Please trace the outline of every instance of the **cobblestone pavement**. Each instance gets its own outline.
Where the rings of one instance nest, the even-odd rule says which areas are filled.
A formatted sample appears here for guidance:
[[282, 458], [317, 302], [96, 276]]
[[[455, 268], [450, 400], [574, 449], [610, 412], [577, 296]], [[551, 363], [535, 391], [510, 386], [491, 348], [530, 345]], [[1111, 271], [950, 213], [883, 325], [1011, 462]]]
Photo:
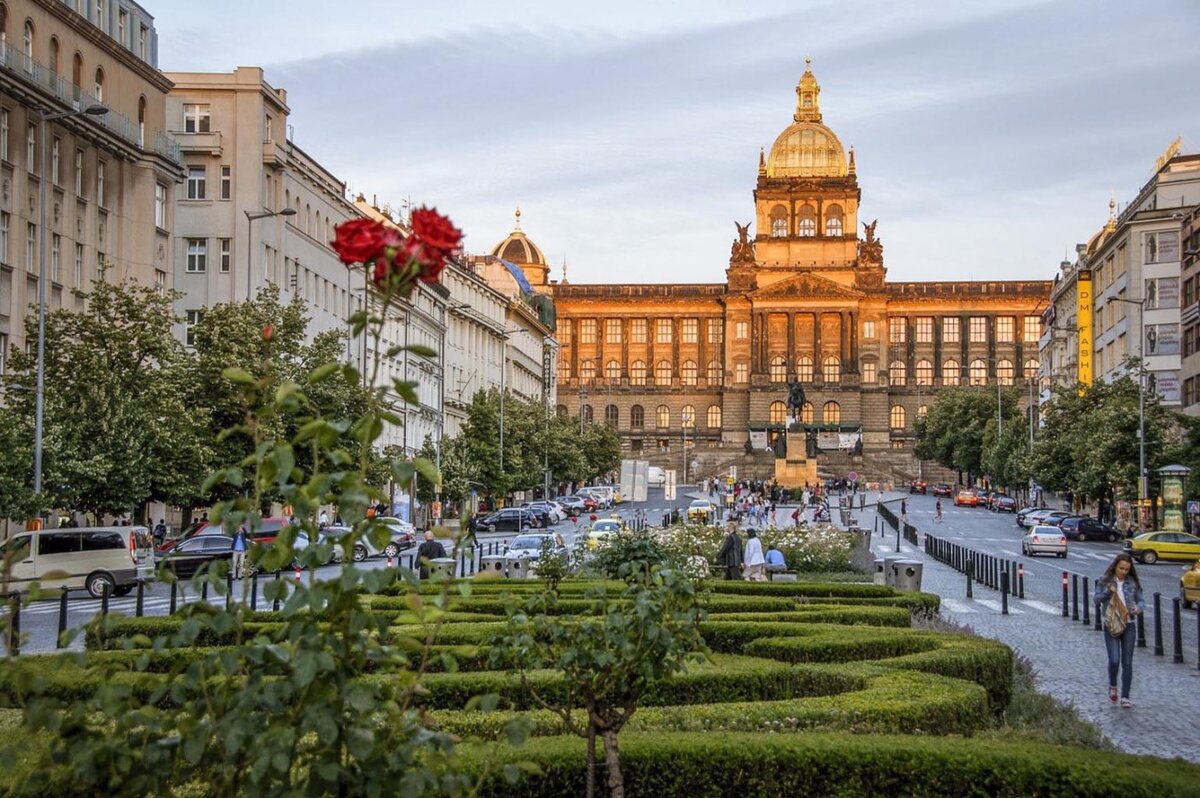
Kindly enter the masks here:
[[[1200, 676], [1196, 651], [1186, 651], [1184, 664], [1173, 663], [1168, 639], [1165, 656], [1154, 656], [1153, 639], [1148, 635], [1148, 647], [1135, 649], [1131, 695], [1135, 708], [1125, 710], [1108, 702], [1106, 661], [1102, 632], [1061, 616], [1061, 604], [1040, 600], [1010, 599], [1010, 615], [1001, 614], [1001, 594], [976, 583], [972, 599], [966, 598], [966, 577], [924, 554], [920, 549], [902, 540], [899, 554], [924, 563], [922, 590], [942, 596], [941, 615], [948, 620], [971, 628], [975, 633], [1004, 642], [1033, 663], [1039, 690], [1075, 707], [1082, 717], [1095, 724], [1118, 748], [1127, 752], [1200, 762]], [[871, 547], [877, 558], [896, 554], [895, 534], [873, 537]], [[870, 529], [874, 522], [874, 512], [860, 512], [862, 527]], [[1185, 614], [1185, 623], [1196, 624], [1195, 612]]]

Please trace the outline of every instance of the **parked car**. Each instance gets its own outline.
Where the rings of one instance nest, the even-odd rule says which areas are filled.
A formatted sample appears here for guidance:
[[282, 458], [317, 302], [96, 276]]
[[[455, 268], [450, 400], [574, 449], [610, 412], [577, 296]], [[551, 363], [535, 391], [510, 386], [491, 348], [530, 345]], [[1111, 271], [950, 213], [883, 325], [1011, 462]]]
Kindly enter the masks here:
[[583, 496], [590, 496], [594, 498], [599, 508], [604, 509], [609, 509], [613, 507], [615, 491], [609, 486], [590, 486], [578, 489], [577, 494]]
[[540, 558], [545, 541], [549, 542], [553, 554], [569, 555], [569, 549], [561, 535], [556, 532], [538, 532], [521, 534], [510, 543], [505, 555], [507, 560], [525, 559], [530, 561], [534, 566]]
[[1066, 558], [1068, 553], [1068, 540], [1061, 530], [1054, 526], [1036, 525], [1024, 537], [1022, 541], [1022, 554], [1031, 557], [1039, 553], [1050, 553], [1062, 558]]
[[1060, 520], [1071, 515], [1068, 511], [1054, 510], [1044, 508], [1031, 513], [1026, 519], [1026, 525], [1030, 527], [1041, 525], [1057, 526]]
[[521, 504], [521, 509], [525, 510], [533, 515], [537, 519], [539, 527], [550, 527], [553, 523], [553, 519], [549, 508], [543, 505], [534, 505], [529, 503]]
[[1180, 595], [1183, 606], [1188, 609], [1200, 603], [1200, 560], [1197, 560], [1192, 566], [1184, 571], [1180, 578]]
[[549, 519], [549, 524], [557, 523], [565, 519], [566, 515], [562, 509], [556, 502], [545, 500], [539, 500], [522, 505], [537, 512], [544, 509]]
[[[277, 517], [264, 517], [253, 531], [250, 537], [252, 542], [270, 545], [278, 535], [290, 522], [289, 517], [279, 516]], [[205, 521], [180, 537], [165, 542], [156, 549], [159, 554], [164, 554], [183, 541], [199, 535], [219, 533], [224, 533], [221, 525], [213, 522]]]
[[599, 509], [599, 502], [595, 497], [589, 494], [579, 493], [566, 498], [573, 500], [579, 500], [583, 505], [583, 512], [593, 512]]
[[1125, 542], [1124, 551], [1135, 559], [1144, 564], [1153, 564], [1160, 559], [1169, 560], [1193, 560], [1200, 559], [1200, 537], [1186, 533], [1180, 532], [1154, 531], [1138, 535]]
[[931, 490], [932, 495], [936, 497], [951, 497], [953, 494], [952, 486], [947, 483], [936, 483]]
[[1035, 513], [1039, 512], [1044, 508], [1031, 507], [1027, 507], [1015, 513], [1015, 521], [1016, 525], [1023, 528], [1027, 528], [1033, 525], [1030, 519]]
[[[365, 534], [354, 542], [351, 554], [352, 559], [356, 562], [361, 562], [369, 558], [383, 556], [396, 557], [402, 552], [415, 546], [415, 535], [404, 526], [407, 522], [400, 519], [384, 518], [380, 520], [389, 533], [389, 540], [381, 547], [371, 540], [371, 533]], [[325, 539], [345, 537], [352, 529], [348, 526], [327, 526], [318, 533]], [[332, 560], [339, 563], [344, 557], [340, 544], [336, 544]], [[400, 525], [394, 525], [391, 521], [398, 521]]]
[[925, 495], [927, 492], [927, 483], [923, 480], [917, 480], [910, 483], [909, 490], [909, 494], [918, 494]]
[[86, 589], [91, 596], [99, 599], [106, 590], [111, 597], [127, 595], [140, 580], [149, 580], [154, 578], [154, 557], [153, 540], [149, 529], [142, 526], [124, 527], [89, 527], [53, 529], [20, 533], [1, 544], [0, 554], [11, 563], [9, 588], [24, 593], [35, 580], [42, 589]]
[[966, 490], [960, 490], [953, 500], [956, 507], [961, 506], [966, 506], [975, 507], [978, 503], [978, 495], [973, 491], [968, 489]]
[[232, 560], [233, 538], [220, 532], [214, 532], [209, 534], [195, 535], [183, 540], [161, 556], [160, 563], [180, 578], [188, 578], [194, 575], [204, 566], [210, 566], [215, 562]]
[[977, 490], [976, 492], [977, 500], [976, 507], [981, 507], [986, 509], [990, 509], [992, 500], [995, 495], [994, 491], [984, 490]]
[[528, 510], [523, 508], [504, 508], [484, 518], [479, 525], [480, 529], [490, 532], [523, 532], [530, 529], [536, 529], [541, 524], [536, 516]]
[[1113, 527], [1106, 525], [1095, 519], [1084, 516], [1068, 516], [1060, 521], [1058, 526], [1069, 539], [1082, 541], [1091, 540], [1106, 540], [1113, 543], [1123, 535]]
[[692, 501], [687, 509], [686, 514], [687, 520], [690, 522], [696, 521], [702, 523], [709, 523], [715, 518], [716, 508], [710, 500], [706, 499], [698, 499]]
[[586, 504], [584, 499], [579, 496], [567, 496], [559, 497], [557, 501], [566, 511], [570, 516], [577, 516], [586, 511]]
[[1015, 498], [1003, 494], [999, 494], [994, 497], [989, 508], [994, 512], [1010, 512], [1015, 513], [1017, 504]]
[[603, 541], [619, 533], [624, 527], [623, 522], [617, 519], [602, 519], [593, 523], [589, 528], [586, 539], [586, 545], [588, 549], [594, 549]]

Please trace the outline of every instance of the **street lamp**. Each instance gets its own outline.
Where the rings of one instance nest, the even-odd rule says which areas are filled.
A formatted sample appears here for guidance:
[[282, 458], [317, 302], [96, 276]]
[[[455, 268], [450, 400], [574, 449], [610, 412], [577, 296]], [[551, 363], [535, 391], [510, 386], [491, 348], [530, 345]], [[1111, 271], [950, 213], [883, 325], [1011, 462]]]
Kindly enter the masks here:
[[1145, 457], [1145, 431], [1144, 427], [1145, 415], [1145, 370], [1143, 344], [1145, 335], [1144, 326], [1144, 309], [1145, 297], [1138, 299], [1130, 299], [1111, 295], [1105, 302], [1121, 302], [1137, 305], [1139, 309], [1139, 322], [1137, 327], [1138, 339], [1138, 376], [1139, 398], [1139, 425], [1138, 432], [1139, 454], [1138, 489], [1139, 509], [1138, 518], [1140, 527], [1142, 522], [1141, 506], [1148, 493]]
[[47, 122], [55, 120], [79, 116], [102, 116], [110, 112], [107, 107], [97, 102], [84, 109], [48, 113], [41, 111], [39, 115], [39, 253], [37, 359], [35, 401], [35, 436], [33, 492], [40, 495], [42, 483], [42, 473], [44, 401], [44, 361], [47, 269], [47, 183], [50, 177], [46, 171], [47, 153]]
[[252, 242], [252, 228], [253, 222], [260, 219], [283, 216], [294, 216], [298, 212], [293, 208], [288, 207], [277, 211], [252, 212], [248, 210], [244, 212], [248, 220], [247, 249], [247, 301], [252, 301], [252, 277], [253, 273], [252, 262], [253, 247]]

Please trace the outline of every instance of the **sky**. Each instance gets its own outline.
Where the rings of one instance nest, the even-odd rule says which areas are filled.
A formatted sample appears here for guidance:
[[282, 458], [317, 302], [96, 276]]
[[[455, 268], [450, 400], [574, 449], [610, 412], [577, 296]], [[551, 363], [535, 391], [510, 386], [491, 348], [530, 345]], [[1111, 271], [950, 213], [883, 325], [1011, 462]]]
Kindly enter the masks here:
[[1178, 135], [1186, 152], [1200, 152], [1200, 9], [1194, 0], [914, 0], [575, 2], [569, 0], [415, 3], [408, 0], [287, 0], [141, 0], [157, 22], [160, 70], [229, 72], [239, 65], [263, 66], [270, 84], [287, 89], [294, 141], [350, 186], [381, 205], [435, 205], [465, 229], [467, 251], [484, 254], [509, 233], [519, 203], [523, 230], [543, 249], [557, 279], [565, 261], [570, 282], [723, 282], [736, 221], [752, 221], [758, 155], [792, 122], [796, 84], [810, 55], [825, 122], [855, 152], [863, 221], [877, 219], [889, 280], [1050, 279], [1066, 253], [1104, 226], [1111, 194], [1121, 206], [1153, 175], [1154, 161]]

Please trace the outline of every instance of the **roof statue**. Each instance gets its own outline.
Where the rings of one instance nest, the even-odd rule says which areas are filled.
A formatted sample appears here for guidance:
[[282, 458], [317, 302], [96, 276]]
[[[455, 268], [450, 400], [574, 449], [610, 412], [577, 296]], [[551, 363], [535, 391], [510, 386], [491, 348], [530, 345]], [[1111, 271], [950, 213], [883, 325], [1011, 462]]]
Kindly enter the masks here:
[[755, 259], [755, 254], [754, 245], [749, 239], [749, 234], [750, 222], [743, 225], [735, 221], [735, 225], [738, 230], [738, 238], [733, 242], [731, 250], [731, 263], [754, 263]]
[[875, 231], [878, 219], [868, 223], [863, 222], [865, 236], [858, 246], [858, 258], [860, 265], [881, 265], [883, 248], [880, 240], [875, 237]]

